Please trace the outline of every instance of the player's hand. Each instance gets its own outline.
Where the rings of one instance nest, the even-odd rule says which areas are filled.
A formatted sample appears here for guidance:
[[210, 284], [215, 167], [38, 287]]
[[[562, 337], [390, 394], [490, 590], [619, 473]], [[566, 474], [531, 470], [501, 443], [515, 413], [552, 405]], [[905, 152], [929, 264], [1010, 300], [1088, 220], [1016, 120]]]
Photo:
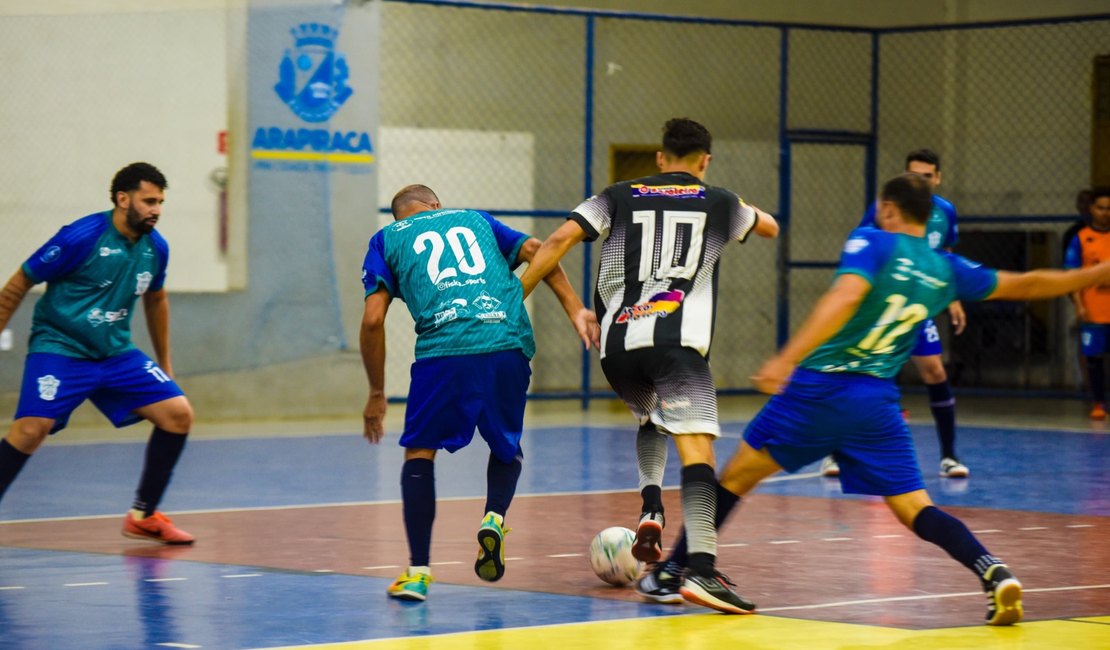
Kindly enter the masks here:
[[600, 349], [600, 326], [597, 319], [596, 314], [593, 310], [583, 308], [574, 316], [574, 326], [580, 338], [583, 342], [586, 350], [589, 350], [593, 346]]
[[760, 369], [750, 378], [755, 388], [763, 393], [772, 395], [780, 393], [786, 386], [796, 365], [777, 356], [766, 361]]
[[955, 301], [950, 304], [948, 309], [953, 329], [954, 334], [958, 335], [962, 333], [966, 327], [967, 321], [965, 312], [960, 301]]
[[363, 412], [364, 426], [364, 437], [372, 444], [376, 444], [380, 442], [384, 435], [384, 417], [386, 410], [386, 399], [384, 394], [372, 394], [369, 397]]

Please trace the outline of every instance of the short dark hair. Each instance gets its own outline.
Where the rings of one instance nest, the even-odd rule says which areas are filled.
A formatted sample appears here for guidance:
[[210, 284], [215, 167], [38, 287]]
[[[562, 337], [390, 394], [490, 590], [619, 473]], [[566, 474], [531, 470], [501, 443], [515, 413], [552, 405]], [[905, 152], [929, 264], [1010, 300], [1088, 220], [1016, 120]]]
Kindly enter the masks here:
[[941, 163], [939, 154], [930, 149], [922, 148], [910, 152], [906, 157], [904, 167], [908, 169], [911, 162], [921, 162], [933, 165], [938, 173], [941, 169]]
[[712, 136], [706, 127], [695, 121], [688, 118], [672, 118], [664, 124], [662, 145], [663, 151], [679, 158], [683, 158], [697, 152], [711, 153]]
[[933, 207], [931, 185], [923, 176], [915, 173], [904, 173], [886, 182], [883, 186], [880, 195], [880, 200], [894, 203], [903, 214], [915, 223], [925, 224], [929, 218]]
[[142, 182], [146, 181], [164, 190], [168, 187], [167, 180], [160, 170], [151, 164], [143, 162], [135, 162], [119, 170], [113, 178], [110, 188], [110, 199], [115, 205], [117, 192], [132, 192], [138, 190]]
[[404, 187], [396, 193], [391, 202], [391, 211], [394, 217], [397, 217], [409, 203], [418, 202], [429, 204], [440, 201], [434, 191], [425, 185], [417, 184], [413, 184]]
[[1094, 203], [1097, 199], [1110, 197], [1110, 186], [1100, 186], [1102, 187], [1097, 187], [1090, 190], [1090, 203]]

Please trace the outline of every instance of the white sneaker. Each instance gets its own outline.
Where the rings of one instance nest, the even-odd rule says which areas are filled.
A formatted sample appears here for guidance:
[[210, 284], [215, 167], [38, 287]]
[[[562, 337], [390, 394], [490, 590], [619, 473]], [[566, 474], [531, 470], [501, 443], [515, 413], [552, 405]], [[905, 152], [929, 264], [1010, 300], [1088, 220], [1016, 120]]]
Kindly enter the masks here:
[[820, 468], [821, 475], [825, 477], [838, 477], [840, 473], [839, 465], [833, 456], [828, 456], [822, 460]]
[[940, 461], [940, 476], [948, 478], [964, 478], [968, 477], [970, 472], [968, 467], [954, 458], [946, 457]]

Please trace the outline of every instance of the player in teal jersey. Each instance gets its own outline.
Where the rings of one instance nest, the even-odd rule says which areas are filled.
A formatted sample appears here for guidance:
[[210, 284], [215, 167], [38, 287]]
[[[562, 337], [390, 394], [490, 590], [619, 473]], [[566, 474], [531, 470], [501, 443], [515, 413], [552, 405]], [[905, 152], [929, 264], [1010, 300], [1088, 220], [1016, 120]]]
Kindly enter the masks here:
[[[930, 406], [936, 428], [940, 450], [940, 475], [949, 478], [966, 478], [969, 474], [969, 468], [956, 455], [956, 426], [955, 401], [942, 360], [942, 345], [935, 321], [931, 318], [926, 320], [919, 333], [911, 358], [928, 391]], [[924, 238], [931, 249], [951, 251], [958, 240], [957, 214], [953, 203], [934, 193], [932, 209], [926, 225]], [[929, 149], [918, 149], [906, 155], [905, 170], [922, 176], [928, 180], [934, 190], [940, 185], [942, 177], [939, 154]], [[966, 325], [966, 316], [960, 301], [955, 301], [947, 308], [955, 335], [962, 333]], [[822, 464], [822, 475], [835, 477], [840, 470], [834, 457], [828, 457]], [[861, 221], [860, 226], [875, 226], [876, 205], [872, 203]]]
[[[1021, 274], [990, 270], [950, 253], [932, 251], [923, 238], [931, 206], [929, 182], [917, 174], [904, 174], [884, 184], [879, 204], [878, 228], [858, 228], [847, 240], [834, 284], [818, 301], [810, 315], [780, 351], [762, 366], [752, 379], [759, 390], [773, 396], [747, 427], [739, 450], [727, 464], [719, 480], [727, 495], [719, 498], [716, 519], [718, 527], [742, 498], [765, 478], [781, 470], [793, 472], [832, 452], [841, 459], [840, 480], [845, 492], [882, 496], [900, 522], [920, 537], [939, 546], [978, 576], [988, 597], [987, 624], [1009, 626], [1022, 618], [1021, 584], [1002, 562], [989, 553], [962, 522], [935, 507], [924, 487], [910, 433], [899, 411], [899, 391], [892, 379], [907, 360], [922, 322], [956, 300], [1027, 300], [1054, 297], [1110, 280], [1110, 262], [1074, 271], [1039, 270]], [[686, 560], [685, 541], [679, 540], [670, 558], [648, 576], [658, 585], [677, 590]]]
[[[435, 193], [423, 184], [404, 187], [391, 202], [395, 221], [372, 236], [362, 270], [366, 300], [359, 343], [371, 389], [364, 412], [364, 436], [373, 444], [381, 441], [386, 404], [384, 380], [386, 314], [393, 297], [404, 300], [415, 322], [416, 346], [401, 444], [405, 449], [402, 483], [403, 513], [410, 553], [410, 566], [386, 591], [392, 598], [425, 601], [431, 577], [429, 567], [432, 524], [435, 514], [434, 458], [439, 448], [453, 453], [471, 442], [476, 428], [489, 447], [485, 512], [477, 534], [479, 549], [474, 571], [484, 581], [498, 581], [504, 574], [504, 520], [522, 468], [521, 438], [531, 359], [536, 349], [520, 283], [511, 269], [532, 259], [541, 242], [508, 227], [481, 211], [443, 209]], [[544, 278], [555, 292], [587, 348], [598, 343], [599, 332], [593, 312], [585, 308], [559, 267]]]
[[[134, 503], [123, 524], [123, 535], [171, 544], [191, 544], [195, 539], [157, 510], [194, 420], [191, 405], [174, 381], [169, 342], [169, 302], [163, 285], [168, 258], [168, 244], [154, 229], [161, 215], [166, 179], [158, 169], [146, 163], [133, 163], [116, 173], [109, 190], [114, 209], [84, 217], [61, 229], [17, 270], [0, 293], [0, 329], [4, 328], [34, 283], [47, 282], [47, 290], [35, 306], [19, 404], [7, 436], [0, 443], [0, 498], [44, 438], [64, 428], [73, 410], [88, 398], [119, 428], [146, 419], [154, 425]], [[158, 364], [131, 343], [130, 322], [140, 295]]]

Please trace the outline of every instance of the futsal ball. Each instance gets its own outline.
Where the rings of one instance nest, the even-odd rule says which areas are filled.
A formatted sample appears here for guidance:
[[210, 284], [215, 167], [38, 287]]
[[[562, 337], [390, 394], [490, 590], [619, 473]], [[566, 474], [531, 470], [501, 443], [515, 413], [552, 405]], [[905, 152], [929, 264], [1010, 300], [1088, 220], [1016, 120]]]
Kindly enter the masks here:
[[589, 559], [594, 572], [602, 581], [615, 586], [622, 586], [636, 579], [643, 565], [632, 556], [632, 548], [636, 533], [626, 528], [620, 527], [611, 527], [602, 531], [595, 536], [589, 546]]

